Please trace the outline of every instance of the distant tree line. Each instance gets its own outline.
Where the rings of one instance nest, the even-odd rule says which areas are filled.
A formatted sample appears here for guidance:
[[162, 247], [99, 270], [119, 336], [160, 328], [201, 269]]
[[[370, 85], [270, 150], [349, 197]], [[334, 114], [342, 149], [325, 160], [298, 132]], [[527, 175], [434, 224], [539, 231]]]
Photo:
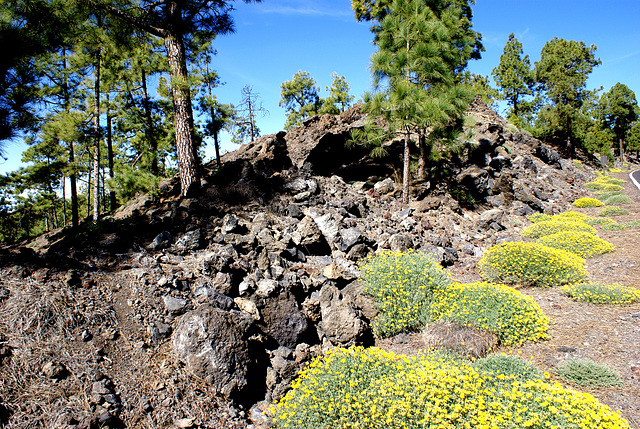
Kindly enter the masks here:
[[[66, 225], [76, 227], [84, 216], [97, 222], [102, 213], [112, 211], [138, 192], [151, 190], [161, 178], [178, 173], [183, 197], [197, 190], [204, 139], [212, 139], [220, 166], [220, 132], [229, 132], [237, 144], [260, 137], [258, 120], [269, 114], [251, 85], [243, 87], [237, 104], [220, 101], [215, 93], [222, 80], [213, 68], [216, 36], [233, 32], [233, 0], [14, 0], [1, 2], [0, 43], [5, 51], [0, 58], [0, 144], [14, 138], [23, 138], [29, 146], [22, 158], [29, 166], [0, 177], [0, 242], [15, 241]], [[459, 146], [464, 114], [474, 97], [479, 96], [489, 105], [500, 99], [508, 103], [507, 118], [523, 130], [565, 149], [570, 156], [578, 148], [625, 160], [627, 153], [640, 150], [639, 110], [634, 92], [620, 82], [607, 92], [586, 90], [586, 81], [593, 68], [600, 64], [594, 45], [554, 38], [546, 44], [534, 66], [513, 33], [492, 75], [496, 88], [490, 86], [488, 77], [470, 73], [466, 68], [469, 61], [480, 58], [483, 48], [480, 34], [472, 29], [472, 0], [351, 0], [356, 20], [369, 22], [377, 50], [370, 60], [375, 87], [360, 100], [370, 120], [353, 134], [353, 142], [368, 147], [373, 156], [387, 156], [385, 142], [399, 137], [404, 145], [402, 160], [403, 200], [408, 202], [411, 168], [415, 164], [415, 176], [426, 177], [426, 163], [446, 156]], [[314, 114], [341, 114], [355, 101], [345, 77], [334, 72], [324, 99], [314, 78], [302, 69], [281, 85], [281, 106], [287, 111], [286, 129], [299, 125]]]

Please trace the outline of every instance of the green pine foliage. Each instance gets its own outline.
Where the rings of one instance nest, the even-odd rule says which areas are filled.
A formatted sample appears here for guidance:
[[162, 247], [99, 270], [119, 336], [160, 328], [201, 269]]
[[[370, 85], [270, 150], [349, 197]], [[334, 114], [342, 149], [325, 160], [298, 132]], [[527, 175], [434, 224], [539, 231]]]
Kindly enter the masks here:
[[565, 361], [556, 367], [556, 373], [563, 379], [573, 384], [586, 387], [597, 388], [620, 386], [622, 381], [618, 373], [604, 364], [597, 363], [589, 359], [584, 359], [575, 358]]

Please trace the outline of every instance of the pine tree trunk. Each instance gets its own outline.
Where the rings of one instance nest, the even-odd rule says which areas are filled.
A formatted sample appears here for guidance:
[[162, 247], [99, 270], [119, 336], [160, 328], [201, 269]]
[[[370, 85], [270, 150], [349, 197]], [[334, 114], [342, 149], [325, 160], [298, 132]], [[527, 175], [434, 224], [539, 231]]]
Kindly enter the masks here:
[[194, 153], [194, 146], [191, 133], [192, 115], [188, 77], [184, 53], [184, 44], [174, 33], [164, 39], [170, 70], [174, 112], [175, 135], [182, 196], [186, 196], [192, 186], [196, 185], [197, 177], [197, 165]]
[[[109, 176], [113, 181], [114, 175], [114, 159], [112, 137], [112, 119], [111, 114], [109, 110], [109, 92], [106, 93], [107, 101], [106, 123], [107, 141], [108, 160], [109, 170]], [[110, 207], [110, 211], [113, 212], [117, 209], [116, 192], [111, 188], [109, 192]]]
[[147, 139], [148, 147], [150, 154], [150, 173], [157, 177], [159, 173], [158, 166], [158, 145], [153, 132], [152, 111], [151, 113], [150, 101], [147, 88], [147, 77], [144, 68], [141, 68], [141, 74], [143, 94], [143, 101], [145, 112], [145, 118], [146, 122], [145, 135]]
[[620, 162], [623, 163], [627, 160], [625, 158], [624, 147], [624, 141], [621, 137], [619, 140]]
[[63, 219], [63, 226], [66, 226], [67, 222], [67, 218], [66, 213], [67, 209], [66, 202], [66, 179], [63, 175], [62, 180], [62, 197], [63, 213], [62, 211]]
[[418, 162], [417, 173], [417, 177], [422, 180], [425, 176], [426, 163], [426, 159], [428, 155], [426, 149], [426, 144], [425, 140], [426, 140], [425, 136], [424, 131], [421, 130], [419, 134], [418, 141], [419, 153], [420, 151]]
[[[71, 172], [69, 175], [71, 199], [72, 228], [77, 228], [79, 224], [79, 210], [78, 205], [77, 182], [77, 178], [75, 172], [75, 158], [73, 141], [68, 141], [69, 161], [69, 165], [71, 168]], [[70, 103], [69, 88], [67, 75], [65, 72], [62, 89], [64, 99], [65, 109], [68, 113], [70, 110]], [[63, 69], [67, 70], [66, 54], [66, 50], [63, 49]]]
[[403, 204], [408, 204], [409, 200], [409, 188], [410, 156], [409, 149], [410, 139], [410, 135], [408, 129], [405, 132], [404, 146], [403, 159], [403, 174], [402, 181], [403, 179], [402, 192], [402, 200]]
[[219, 144], [218, 136], [218, 132], [216, 131], [213, 136], [214, 138], [214, 142], [216, 157], [216, 162], [218, 170], [222, 169], [221, 168], [221, 162]]
[[94, 181], [93, 204], [93, 222], [97, 223], [99, 219], [100, 209], [100, 182], [99, 178], [100, 160], [100, 84], [101, 62], [101, 54], [99, 49], [96, 55], [95, 77], [94, 88], [94, 144], [93, 171]]

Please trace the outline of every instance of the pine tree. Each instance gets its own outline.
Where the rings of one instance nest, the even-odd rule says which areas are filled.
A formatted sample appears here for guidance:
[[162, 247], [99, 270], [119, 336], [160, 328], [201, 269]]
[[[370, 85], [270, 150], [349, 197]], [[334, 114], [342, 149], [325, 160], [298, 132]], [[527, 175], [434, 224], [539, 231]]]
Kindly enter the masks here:
[[298, 125], [306, 118], [319, 113], [318, 112], [324, 101], [319, 96], [319, 87], [317, 87], [315, 79], [306, 71], [300, 70], [294, 74], [292, 80], [281, 83], [281, 98], [279, 105], [284, 108], [288, 113], [285, 129], [289, 129]]
[[625, 162], [625, 149], [627, 136], [633, 125], [638, 119], [640, 112], [635, 93], [629, 89], [625, 84], [618, 83], [612, 87], [610, 91], [603, 94], [600, 100], [600, 105], [604, 125], [611, 130], [619, 144], [619, 154], [621, 162]]
[[587, 48], [586, 43], [554, 38], [543, 46], [540, 61], [535, 63], [536, 79], [541, 85], [552, 105], [545, 108], [541, 115], [542, 123], [546, 124], [543, 133], [564, 139], [569, 156], [573, 156], [575, 150], [572, 140], [577, 134], [574, 126], [580, 114], [580, 109], [585, 99], [590, 95], [586, 88], [586, 81], [593, 68], [601, 63], [595, 56], [596, 46], [592, 45]]
[[336, 115], [348, 109], [351, 105], [355, 97], [349, 94], [349, 84], [344, 76], [340, 76], [334, 71], [331, 75], [333, 79], [331, 87], [326, 87], [326, 90], [329, 91], [329, 96], [325, 99], [319, 111], [319, 114], [332, 114]]
[[492, 74], [503, 98], [511, 107], [510, 116], [518, 117], [522, 114], [523, 108], [522, 109], [523, 98], [529, 95], [533, 95], [533, 87], [535, 80], [535, 75], [531, 68], [530, 60], [528, 55], [522, 56], [523, 52], [523, 48], [521, 43], [517, 39], [513, 33], [511, 33], [506, 44], [498, 66], [492, 70]]
[[148, 0], [135, 1], [129, 0], [131, 8], [119, 3], [103, 0], [105, 8], [113, 14], [126, 20], [146, 32], [162, 39], [165, 45], [171, 77], [171, 88], [173, 101], [175, 134], [182, 196], [186, 195], [193, 186], [197, 186], [197, 159], [192, 130], [194, 126], [189, 75], [187, 66], [188, 58], [187, 45], [190, 38], [197, 34], [204, 38], [233, 31], [230, 13], [232, 9], [230, 2], [217, 0], [170, 0], [161, 2]]
[[[473, 57], [479, 35], [471, 30], [471, 25], [464, 7], [454, 4], [416, 0], [406, 1], [395, 0], [386, 10], [384, 17], [373, 29], [376, 44], [379, 49], [371, 58], [371, 67], [378, 92], [366, 97], [365, 111], [373, 117], [383, 117], [389, 125], [388, 132], [402, 135], [404, 140], [403, 163], [403, 202], [408, 203], [409, 186], [410, 144], [413, 136], [422, 136], [423, 144], [432, 143], [432, 139], [452, 134], [451, 130], [461, 129], [461, 117], [472, 97], [467, 88], [457, 84], [457, 74], [463, 71], [468, 60]], [[369, 135], [355, 135], [356, 139], [367, 142], [373, 141]], [[379, 143], [384, 136], [376, 132], [374, 137]]]

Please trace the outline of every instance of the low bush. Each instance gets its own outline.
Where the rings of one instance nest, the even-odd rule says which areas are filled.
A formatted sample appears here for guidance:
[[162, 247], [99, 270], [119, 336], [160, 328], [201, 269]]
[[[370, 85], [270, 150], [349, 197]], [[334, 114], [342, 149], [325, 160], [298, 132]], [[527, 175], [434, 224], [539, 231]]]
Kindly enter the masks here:
[[594, 198], [580, 198], [572, 203], [579, 208], [596, 207], [600, 207], [605, 205], [604, 203]]
[[552, 234], [563, 231], [581, 231], [590, 233], [596, 235], [597, 231], [589, 225], [581, 221], [577, 221], [561, 219], [555, 219], [547, 221], [541, 221], [533, 224], [524, 229], [521, 233], [523, 237], [532, 238], [539, 238], [543, 236]]
[[586, 188], [592, 191], [609, 191], [607, 192], [616, 191], [621, 191], [624, 189], [621, 185], [613, 183], [590, 182], [585, 184]]
[[622, 305], [629, 304], [640, 301], [640, 290], [628, 287], [618, 284], [588, 283], [581, 283], [577, 284], [564, 286], [562, 290], [568, 296], [577, 301], [598, 304], [605, 304]]
[[593, 218], [590, 216], [583, 213], [578, 212], [570, 210], [563, 212], [553, 216], [552, 220], [561, 221], [566, 220], [570, 221], [587, 223]]
[[597, 236], [587, 232], [577, 231], [564, 231], [541, 237], [536, 241], [540, 244], [557, 249], [565, 250], [573, 253], [583, 258], [589, 258], [596, 255], [607, 253], [615, 251], [615, 246]]
[[549, 215], [542, 213], [537, 212], [539, 213], [534, 213], [529, 215], [526, 217], [531, 223], [535, 223], [543, 221], [548, 221], [553, 219], [553, 217]]
[[536, 367], [532, 364], [518, 357], [504, 354], [492, 354], [477, 360], [472, 364], [481, 374], [486, 373], [490, 373], [497, 376], [502, 375], [512, 380], [516, 380], [521, 382], [525, 382], [531, 380], [542, 380], [545, 378], [543, 373]]
[[492, 282], [513, 285], [547, 287], [581, 282], [588, 276], [584, 266], [584, 259], [570, 252], [552, 248], [537, 243], [509, 242], [494, 246], [487, 251], [478, 265], [483, 279]]
[[615, 196], [624, 195], [623, 191], [614, 191], [610, 192], [604, 191], [597, 191], [595, 194], [598, 199], [602, 201], [604, 201], [613, 196]]
[[546, 427], [587, 429], [629, 428], [629, 424], [616, 413], [590, 395], [537, 379], [521, 381], [522, 375], [510, 375], [493, 371], [490, 364], [479, 370], [467, 363], [451, 361], [438, 355], [400, 356], [374, 348], [353, 347], [348, 349], [333, 349], [310, 363], [292, 383], [292, 388], [271, 410], [276, 428], [314, 429], [443, 428], [481, 428]]
[[607, 206], [602, 209], [598, 212], [598, 216], [604, 217], [609, 216], [617, 216], [628, 215], [629, 213], [630, 212], [626, 209], [616, 206]]
[[610, 219], [609, 220], [609, 221], [602, 223], [600, 226], [602, 229], [610, 231], [618, 231], [623, 230], [627, 228], [627, 226], [628, 225], [619, 223]]
[[429, 319], [428, 308], [435, 290], [445, 287], [450, 283], [450, 279], [446, 271], [429, 256], [418, 252], [392, 252], [388, 251], [368, 257], [361, 269], [365, 293], [373, 297], [376, 305], [380, 311], [372, 325], [375, 334], [380, 337], [391, 336], [401, 332], [415, 330], [423, 326]]
[[432, 320], [441, 320], [471, 325], [496, 334], [501, 344], [508, 345], [519, 345], [527, 341], [535, 341], [547, 337], [548, 319], [533, 299], [508, 286], [483, 282], [468, 284], [454, 283], [447, 288], [435, 292], [430, 311]]
[[632, 204], [633, 200], [629, 197], [626, 195], [613, 195], [604, 200], [603, 200], [606, 205], [621, 205]]
[[577, 385], [595, 388], [618, 386], [622, 384], [619, 374], [614, 370], [603, 364], [600, 364], [588, 359], [576, 359], [567, 360], [556, 367], [556, 374], [564, 380]]

